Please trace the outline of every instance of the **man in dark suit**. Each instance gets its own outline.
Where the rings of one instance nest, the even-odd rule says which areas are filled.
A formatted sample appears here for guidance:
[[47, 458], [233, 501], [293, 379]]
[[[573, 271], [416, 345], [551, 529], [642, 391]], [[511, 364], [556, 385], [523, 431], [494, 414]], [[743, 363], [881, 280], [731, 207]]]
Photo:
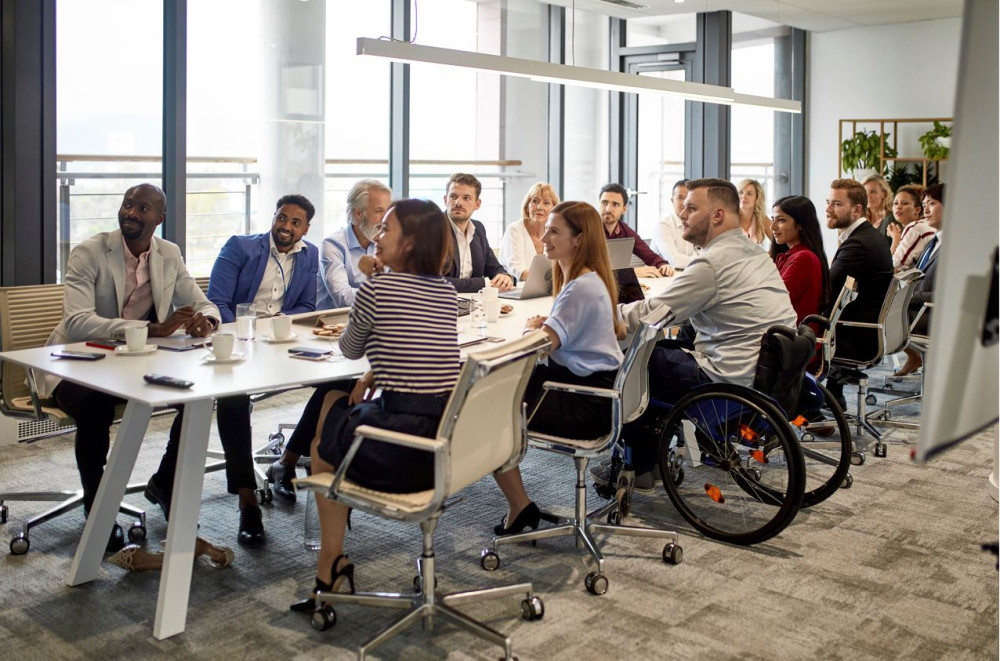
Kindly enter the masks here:
[[[893, 276], [892, 256], [883, 237], [866, 219], [867, 195], [865, 188], [854, 179], [837, 179], [832, 182], [826, 210], [828, 228], [838, 230], [838, 247], [830, 266], [831, 291], [836, 298], [849, 275], [857, 282], [857, 298], [845, 308], [841, 316], [842, 321], [876, 322]], [[877, 336], [874, 330], [839, 326], [837, 330], [837, 356], [851, 358], [863, 358], [871, 356], [877, 351]], [[843, 385], [840, 371], [834, 367], [829, 374], [827, 388], [843, 405]]]
[[[280, 313], [293, 314], [315, 310], [318, 263], [318, 249], [301, 238], [308, 232], [315, 209], [311, 202], [302, 195], [286, 195], [278, 200], [270, 232], [250, 236], [236, 235], [227, 241], [213, 267], [207, 296], [219, 308], [223, 322], [234, 322], [236, 305], [244, 303], [252, 303], [258, 316], [273, 316]], [[251, 427], [249, 395], [235, 395], [217, 399], [217, 420], [221, 438], [228, 445], [238, 445], [247, 449], [240, 464], [249, 468], [242, 471], [244, 478], [228, 486], [239, 494], [241, 511], [238, 543], [252, 546], [262, 544], [265, 540], [261, 514], [254, 493], [255, 483], [250, 452]], [[165, 491], [161, 497], [169, 497]]]
[[480, 208], [482, 184], [472, 174], [456, 173], [449, 180], [444, 201], [447, 215], [452, 224], [453, 234], [451, 267], [443, 274], [453, 284], [457, 292], [477, 292], [489, 284], [504, 292], [514, 287], [515, 279], [501, 265], [489, 244], [483, 224], [472, 218], [472, 214]]
[[[915, 319], [924, 305], [933, 301], [939, 250], [941, 243], [941, 227], [944, 208], [944, 184], [938, 183], [930, 186], [924, 191], [923, 198], [924, 215], [931, 228], [937, 231], [934, 237], [930, 240], [917, 260], [916, 267], [923, 271], [925, 277], [915, 284], [908, 311], [911, 322]], [[897, 377], [912, 373], [922, 366], [921, 354], [907, 346], [905, 350], [908, 359], [896, 373]], [[912, 330], [915, 335], [929, 335], [931, 313], [929, 309], [920, 316]]]

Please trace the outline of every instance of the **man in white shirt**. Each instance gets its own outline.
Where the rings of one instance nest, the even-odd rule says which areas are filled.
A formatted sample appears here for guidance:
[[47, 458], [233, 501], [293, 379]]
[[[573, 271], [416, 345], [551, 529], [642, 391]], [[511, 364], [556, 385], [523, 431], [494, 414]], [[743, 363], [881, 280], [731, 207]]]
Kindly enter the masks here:
[[352, 306], [358, 288], [371, 270], [370, 263], [374, 262], [374, 239], [383, 218], [391, 204], [392, 194], [388, 187], [375, 179], [363, 179], [353, 185], [347, 196], [347, 224], [334, 232], [323, 241], [320, 258], [320, 267], [316, 306], [320, 310]]
[[682, 238], [682, 222], [680, 217], [688, 191], [687, 187], [688, 179], [682, 179], [674, 184], [671, 197], [672, 209], [670, 213], [655, 226], [651, 243], [652, 249], [665, 259], [676, 269], [685, 269], [698, 252], [696, 246]]
[[501, 265], [489, 244], [483, 224], [472, 218], [472, 214], [480, 208], [482, 184], [472, 174], [456, 173], [450, 178], [444, 199], [445, 209], [453, 228], [452, 261], [450, 268], [445, 269], [445, 277], [454, 285], [457, 292], [476, 292], [489, 285], [506, 292], [514, 287], [515, 279]]

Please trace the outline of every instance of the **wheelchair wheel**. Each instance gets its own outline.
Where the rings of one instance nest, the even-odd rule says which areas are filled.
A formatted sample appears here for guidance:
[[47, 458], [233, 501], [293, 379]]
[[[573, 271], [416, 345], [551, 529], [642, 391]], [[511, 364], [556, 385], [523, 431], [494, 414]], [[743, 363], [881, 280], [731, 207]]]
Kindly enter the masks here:
[[691, 392], [679, 401], [668, 416], [659, 445], [659, 457], [661, 477], [669, 497], [677, 509], [692, 526], [710, 538], [741, 545], [750, 545], [764, 541], [778, 534], [791, 522], [801, 505], [805, 483], [803, 458], [798, 443], [783, 413], [774, 404], [747, 388], [724, 384], [715, 384]]
[[850, 468], [853, 442], [849, 424], [841, 407], [824, 386], [816, 383], [825, 401], [822, 407], [801, 415], [809, 421], [799, 426], [792, 425], [799, 439], [805, 465], [806, 484], [802, 507], [810, 507], [825, 500], [839, 489]]

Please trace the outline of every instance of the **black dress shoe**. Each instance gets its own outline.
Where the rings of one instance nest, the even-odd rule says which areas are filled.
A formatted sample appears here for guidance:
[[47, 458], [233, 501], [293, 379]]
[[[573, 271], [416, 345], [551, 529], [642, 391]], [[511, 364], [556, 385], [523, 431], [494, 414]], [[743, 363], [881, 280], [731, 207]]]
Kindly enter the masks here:
[[501, 536], [513, 534], [521, 532], [526, 528], [537, 529], [542, 517], [541, 513], [533, 501], [522, 510], [511, 524], [507, 526], [506, 515], [500, 525], [494, 526], [494, 532], [496, 536]]
[[155, 478], [151, 477], [148, 482], [144, 491], [144, 496], [149, 502], [160, 506], [165, 520], [169, 520], [169, 516], [171, 501], [171, 491], [162, 488], [155, 482]]
[[241, 509], [239, 530], [238, 537], [238, 543], [245, 546], [259, 546], [263, 544], [265, 540], [265, 535], [262, 522], [262, 516], [260, 507], [256, 505], [246, 505]]
[[106, 546], [106, 553], [116, 553], [125, 547], [125, 542], [123, 530], [117, 523], [114, 523], [109, 540]]
[[269, 483], [274, 485], [274, 493], [292, 503], [296, 503], [296, 495], [292, 482], [295, 477], [295, 466], [288, 467], [279, 462], [274, 462], [267, 470], [266, 475]]

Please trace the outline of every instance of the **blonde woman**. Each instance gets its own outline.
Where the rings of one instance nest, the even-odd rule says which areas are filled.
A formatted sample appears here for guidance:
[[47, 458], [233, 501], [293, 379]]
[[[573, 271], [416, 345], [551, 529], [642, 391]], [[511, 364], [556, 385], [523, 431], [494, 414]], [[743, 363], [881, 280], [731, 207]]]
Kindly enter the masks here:
[[[555, 297], [550, 315], [529, 317], [525, 331], [542, 329], [552, 342], [547, 365], [537, 366], [526, 389], [524, 400], [529, 414], [528, 428], [535, 431], [584, 439], [599, 437], [610, 429], [611, 400], [556, 391], [545, 393], [542, 386], [547, 381], [551, 381], [607, 388], [611, 387], [624, 357], [617, 341], [625, 337], [625, 327], [617, 312], [617, 284], [610, 266], [602, 220], [596, 209], [585, 202], [563, 202], [552, 209], [542, 240], [546, 256], [553, 261], [553, 289]], [[498, 536], [538, 528], [542, 513], [526, 494], [518, 467], [494, 476], [508, 503], [508, 513], [494, 531]]]
[[550, 184], [543, 182], [537, 182], [529, 190], [523, 200], [521, 221], [511, 224], [506, 230], [502, 239], [499, 260], [508, 272], [516, 275], [523, 282], [527, 277], [532, 258], [542, 252], [541, 237], [544, 231], [544, 225], [552, 208], [561, 202], [559, 196]]
[[739, 212], [741, 227], [745, 235], [760, 246], [766, 240], [771, 240], [770, 223], [765, 210], [765, 193], [760, 183], [752, 179], [743, 179], [737, 187], [740, 201]]
[[894, 224], [901, 227], [892, 212], [894, 199], [891, 187], [883, 176], [873, 173], [865, 178], [862, 183], [867, 192], [868, 200], [866, 215], [869, 222], [891, 243], [892, 238], [888, 232], [890, 225]]

